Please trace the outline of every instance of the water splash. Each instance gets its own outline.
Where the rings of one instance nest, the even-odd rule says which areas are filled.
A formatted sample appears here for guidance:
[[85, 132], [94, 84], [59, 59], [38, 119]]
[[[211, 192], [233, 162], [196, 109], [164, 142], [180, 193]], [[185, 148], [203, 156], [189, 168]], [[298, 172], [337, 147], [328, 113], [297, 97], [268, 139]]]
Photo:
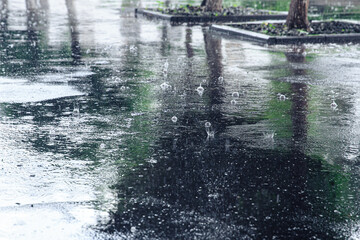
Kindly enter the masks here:
[[163, 91], [167, 90], [171, 88], [171, 84], [170, 86], [169, 84], [165, 82], [161, 84], [160, 87]]
[[136, 53], [138, 49], [135, 45], [131, 45], [129, 48], [130, 52], [132, 53]]
[[204, 92], [204, 88], [201, 86], [201, 82], [199, 88], [198, 86], [196, 90], [200, 96], [202, 96]]
[[207, 135], [207, 139], [212, 138], [214, 138], [215, 134], [215, 132], [216, 131], [212, 130], [212, 126], [210, 122], [205, 122], [205, 128]]

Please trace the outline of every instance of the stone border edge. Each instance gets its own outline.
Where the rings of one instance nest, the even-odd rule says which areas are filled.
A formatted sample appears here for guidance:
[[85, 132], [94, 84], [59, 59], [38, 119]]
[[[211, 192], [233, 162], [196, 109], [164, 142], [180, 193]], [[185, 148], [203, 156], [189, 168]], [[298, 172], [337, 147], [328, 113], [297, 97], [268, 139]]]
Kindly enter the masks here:
[[[360, 33], [344, 34], [325, 34], [309, 36], [271, 36], [264, 34], [241, 29], [233, 27], [230, 25], [211, 25], [210, 28], [211, 31], [216, 31], [228, 34], [228, 35], [239, 36], [246, 40], [250, 40], [262, 43], [271, 45], [280, 44], [293, 44], [316, 43], [360, 43]], [[247, 24], [242, 22], [241, 24]]]

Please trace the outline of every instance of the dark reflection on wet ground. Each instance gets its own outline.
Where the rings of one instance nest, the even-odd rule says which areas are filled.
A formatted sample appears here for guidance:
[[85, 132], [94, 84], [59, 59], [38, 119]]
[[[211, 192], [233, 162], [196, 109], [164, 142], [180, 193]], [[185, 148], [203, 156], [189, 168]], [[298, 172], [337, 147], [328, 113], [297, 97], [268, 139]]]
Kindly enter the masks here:
[[[132, 234], [133, 238], [220, 239], [341, 239], [347, 237], [346, 233], [339, 230], [338, 223], [346, 221], [351, 210], [346, 208], [340, 209], [337, 203], [340, 194], [346, 190], [348, 178], [346, 174], [335, 171], [319, 157], [306, 155], [305, 151], [307, 132], [307, 85], [299, 83], [291, 83], [289, 87], [291, 94], [291, 106], [288, 113], [291, 117], [292, 125], [292, 135], [290, 148], [286, 150], [274, 149], [259, 149], [247, 146], [241, 139], [226, 135], [225, 129], [233, 124], [240, 125], [247, 121], [246, 117], [234, 120], [227, 117], [226, 109], [222, 109], [225, 92], [223, 82], [219, 83], [219, 78], [222, 74], [221, 39], [212, 36], [205, 31], [204, 36], [209, 74], [209, 81], [204, 111], [199, 112], [191, 107], [184, 109], [178, 117], [180, 121], [173, 126], [169, 126], [170, 122], [160, 124], [163, 134], [151, 150], [150, 160], [125, 173], [123, 180], [116, 185], [120, 201], [116, 212], [112, 213], [112, 219], [105, 228], [109, 232], [119, 231], [125, 234]], [[293, 49], [285, 54], [287, 62], [304, 63], [303, 47]], [[217, 129], [215, 138], [207, 138], [203, 123], [207, 119]], [[293, 75], [305, 75], [307, 70], [294, 69]], [[351, 208], [352, 202], [344, 200], [344, 204]]]
[[166, 22], [153, 22], [133, 17], [133, 8], [126, 7], [134, 3], [71, 1], [40, 1], [38, 5], [29, 0], [25, 3], [3, 1], [1, 14], [0, 119], [0, 209], [1, 221], [0, 238], [11, 239], [104, 239], [339, 239], [358, 238], [359, 214], [359, 124], [357, 71], [358, 45], [315, 45], [267, 47], [217, 35], [200, 26], [171, 26]]

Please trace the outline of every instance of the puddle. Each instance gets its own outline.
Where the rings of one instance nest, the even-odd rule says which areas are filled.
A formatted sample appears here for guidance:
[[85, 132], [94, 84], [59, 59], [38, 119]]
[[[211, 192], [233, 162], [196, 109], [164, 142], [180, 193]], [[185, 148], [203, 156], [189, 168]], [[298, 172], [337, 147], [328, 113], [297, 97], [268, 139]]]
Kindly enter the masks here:
[[[0, 191], [1, 239], [295, 239], [348, 239], [357, 237], [360, 212], [358, 187], [360, 183], [359, 159], [360, 125], [358, 67], [352, 61], [360, 54], [358, 44], [338, 45], [265, 46], [213, 34], [201, 26], [172, 26], [165, 22], [135, 18], [133, 10], [140, 2], [112, 1], [48, 1], [50, 7], [26, 12], [24, 0], [13, 0], [1, 16], [2, 27], [0, 73]], [[143, 7], [159, 4], [143, 1]]]

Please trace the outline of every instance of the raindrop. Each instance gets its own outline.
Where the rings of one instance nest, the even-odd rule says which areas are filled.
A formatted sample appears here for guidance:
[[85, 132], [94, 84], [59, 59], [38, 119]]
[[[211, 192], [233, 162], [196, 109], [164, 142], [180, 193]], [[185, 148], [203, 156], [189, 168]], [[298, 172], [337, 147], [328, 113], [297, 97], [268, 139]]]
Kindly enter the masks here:
[[231, 99], [231, 104], [234, 105], [238, 104], [237, 103], [237, 101], [233, 99], [232, 101]]
[[121, 86], [120, 89], [122, 91], [126, 90], [126, 87], [125, 86]]
[[133, 234], [134, 233], [136, 232], [136, 227], [132, 226], [130, 230]]
[[255, 77], [255, 78], [252, 79], [255, 81], [257, 81], [259, 79]]
[[206, 122], [205, 125], [206, 128], [210, 128], [211, 127], [211, 123], [210, 122]]
[[178, 121], [178, 118], [175, 116], [174, 115], [171, 119], [172, 122], [175, 123]]
[[198, 86], [196, 90], [200, 96], [202, 96], [204, 91], [204, 89], [201, 85], [201, 83], [199, 87]]
[[239, 92], [233, 92], [232, 95], [232, 97], [237, 98], [239, 97]]

